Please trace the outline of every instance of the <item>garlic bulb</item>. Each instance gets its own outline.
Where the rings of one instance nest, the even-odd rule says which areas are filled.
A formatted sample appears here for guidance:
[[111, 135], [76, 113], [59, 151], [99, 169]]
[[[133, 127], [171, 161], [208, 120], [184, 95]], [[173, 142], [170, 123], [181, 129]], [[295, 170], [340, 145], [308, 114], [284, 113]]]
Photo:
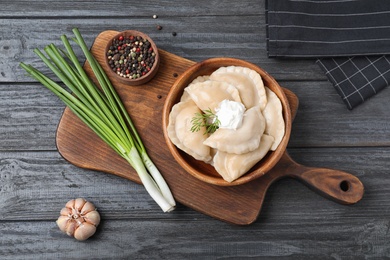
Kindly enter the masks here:
[[100, 222], [100, 215], [93, 204], [89, 202], [82, 198], [76, 198], [78, 199], [73, 199], [67, 202], [64, 208], [61, 210], [60, 215], [56, 222], [61, 231], [62, 231], [68, 235], [71, 236], [80, 241], [85, 240], [92, 236], [95, 232], [97, 227]]

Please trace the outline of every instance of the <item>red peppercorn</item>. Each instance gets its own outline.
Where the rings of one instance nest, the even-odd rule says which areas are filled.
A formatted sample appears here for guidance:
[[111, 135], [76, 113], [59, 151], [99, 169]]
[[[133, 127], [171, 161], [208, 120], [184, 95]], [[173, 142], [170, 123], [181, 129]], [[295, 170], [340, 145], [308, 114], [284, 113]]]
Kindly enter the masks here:
[[119, 37], [119, 41], [123, 41], [124, 37], [122, 35], [120, 36]]
[[139, 53], [140, 52], [140, 48], [136, 48], [136, 52]]
[[120, 50], [121, 50], [121, 46], [118, 46], [117, 49]]

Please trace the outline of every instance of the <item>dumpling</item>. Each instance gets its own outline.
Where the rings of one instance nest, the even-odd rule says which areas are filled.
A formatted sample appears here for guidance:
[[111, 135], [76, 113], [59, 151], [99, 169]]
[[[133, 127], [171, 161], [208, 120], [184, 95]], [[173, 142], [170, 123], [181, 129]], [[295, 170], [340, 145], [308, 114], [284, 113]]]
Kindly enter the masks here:
[[200, 109], [196, 105], [192, 100], [189, 100], [184, 102], [180, 102], [174, 105], [169, 116], [169, 121], [168, 125], [167, 130], [168, 135], [173, 144], [177, 146], [177, 147], [193, 157], [198, 160], [208, 162], [213, 159], [210, 154], [210, 148], [202, 143], [207, 139], [207, 135], [204, 134], [206, 130], [203, 126], [200, 130], [201, 131], [193, 132], [190, 130], [192, 126], [191, 120], [196, 113], [201, 113]]
[[247, 153], [256, 149], [259, 147], [261, 136], [263, 135], [265, 128], [265, 120], [261, 112], [258, 107], [253, 107], [245, 112], [243, 118], [242, 125], [235, 130], [231, 129], [219, 128], [212, 134], [202, 143], [223, 152], [239, 154]]
[[[193, 84], [206, 81], [209, 80], [210, 76], [208, 75], [204, 75], [206, 76], [199, 76], [192, 81], [187, 87], [191, 85], [192, 84]], [[186, 101], [191, 98], [188, 93], [187, 91], [184, 91], [182, 96], [181, 97], [180, 101]]]
[[205, 82], [205, 81], [209, 80], [210, 76], [208, 75], [202, 75], [204, 76], [199, 76], [192, 81], [189, 85], [201, 82]]
[[210, 80], [226, 82], [232, 85], [238, 89], [242, 102], [245, 106], [248, 109], [254, 106], [258, 106], [259, 104], [261, 110], [263, 110], [267, 103], [267, 98], [263, 82], [260, 74], [253, 70], [245, 67], [237, 66], [229, 66], [227, 67], [222, 67], [213, 72], [210, 76]]
[[209, 164], [213, 166], [214, 166], [214, 163], [213, 159], [214, 157], [218, 151], [218, 150], [214, 148], [210, 148], [210, 154], [212, 158], [209, 162], [206, 162]]
[[215, 112], [215, 108], [217, 108], [220, 102], [226, 99], [232, 101], [241, 102], [238, 90], [233, 86], [232, 87], [229, 83], [208, 80], [207, 81], [190, 84], [185, 90], [189, 94], [191, 98], [202, 111], [206, 110], [211, 109], [211, 111]]
[[283, 118], [282, 109], [282, 105], [280, 100], [275, 93], [266, 86], [266, 90], [268, 102], [267, 105], [263, 111], [263, 114], [266, 122], [265, 133], [274, 137], [274, 142], [271, 148], [272, 151], [276, 150], [280, 143], [285, 133], [285, 123]]
[[247, 76], [239, 74], [233, 73], [228, 73], [224, 74], [220, 73], [221, 74], [212, 74], [211, 77], [212, 80], [226, 82], [236, 87], [239, 92], [243, 105], [248, 109], [259, 104], [259, 96], [257, 92], [256, 88], [253, 83]]
[[191, 98], [189, 94], [187, 93], [189, 92], [184, 91], [181, 97], [180, 102], [184, 102], [190, 100], [191, 100]]
[[217, 172], [222, 176], [225, 181], [231, 182], [235, 180], [243, 175], [258, 162], [266, 155], [274, 141], [274, 137], [267, 135], [262, 135], [259, 147], [255, 150], [247, 153], [241, 154], [235, 154], [218, 151], [214, 157], [213, 164]]

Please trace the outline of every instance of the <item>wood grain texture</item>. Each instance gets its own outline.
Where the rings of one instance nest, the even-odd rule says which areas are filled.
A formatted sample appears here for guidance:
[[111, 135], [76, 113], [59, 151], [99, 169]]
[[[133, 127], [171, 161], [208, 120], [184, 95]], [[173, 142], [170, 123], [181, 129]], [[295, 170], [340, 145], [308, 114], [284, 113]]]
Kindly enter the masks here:
[[[142, 186], [111, 174], [79, 168], [65, 161], [56, 151], [50, 152], [36, 152], [0, 152], [0, 179], [1, 183], [0, 198], [1, 203], [0, 214], [0, 220], [5, 221], [20, 220], [54, 220], [65, 202], [75, 196], [83, 196], [95, 202], [97, 207], [107, 219], [175, 219], [183, 221], [194, 218], [199, 219], [212, 219], [179, 204], [178, 211], [171, 214], [164, 214], [147, 194]], [[351, 214], [351, 219], [364, 218], [366, 213], [368, 218], [379, 216], [386, 217], [383, 207], [387, 202], [387, 198], [390, 194], [390, 181], [387, 171], [386, 163], [390, 158], [389, 149], [383, 148], [295, 148], [289, 150], [290, 156], [300, 163], [313, 167], [330, 167], [349, 171], [362, 180], [366, 188], [364, 199], [355, 205], [350, 207], [340, 206], [317, 195], [298, 182], [292, 179], [282, 180], [271, 185], [264, 202], [263, 211], [258, 221], [262, 222], [268, 217], [270, 205], [278, 204], [278, 213], [271, 217], [278, 218], [288, 215], [297, 221], [301, 218], [305, 220], [319, 218], [324, 211], [328, 211], [330, 215]], [[314, 213], [301, 215], [300, 211], [309, 211], [311, 208]], [[364, 207], [369, 207], [369, 212], [364, 211]], [[43, 201], [45, 207], [40, 206]], [[217, 219], [211, 222], [218, 223]], [[29, 210], [33, 207], [34, 211]]]
[[[0, 27], [7, 27], [7, 32], [0, 32], [0, 50], [2, 66], [0, 72], [0, 79], [5, 82], [27, 82], [31, 81], [18, 66], [20, 61], [33, 64], [44, 71], [48, 72], [32, 51], [35, 48], [43, 49], [47, 45], [51, 43], [62, 45], [60, 39], [61, 34], [73, 35], [71, 29], [78, 26], [88, 46], [91, 46], [94, 40], [100, 32], [107, 30], [123, 31], [129, 29], [137, 30], [148, 34], [155, 42], [158, 47], [169, 52], [190, 60], [199, 61], [212, 57], [223, 56], [245, 59], [262, 67], [277, 79], [304, 80], [327, 80], [319, 68], [312, 60], [282, 61], [267, 58], [266, 43], [265, 45], [266, 32], [264, 27], [258, 25], [266, 20], [264, 15], [251, 17], [237, 16], [233, 19], [228, 16], [184, 16], [174, 17], [170, 16], [157, 19], [151, 17], [120, 18], [116, 19], [109, 17], [73, 19], [39, 17], [34, 20], [34, 29], [25, 34], [25, 28], [30, 27], [31, 19], [0, 19]], [[162, 31], [156, 28], [157, 24], [163, 26]], [[81, 57], [81, 50], [76, 53]], [[174, 31], [177, 35], [173, 36]]]
[[27, 1], [19, 0], [15, 1], [3, 0], [0, 4], [0, 16], [9, 17], [11, 12], [13, 17], [59, 17], [103, 17], [108, 16], [114, 19], [120, 17], [146, 17], [151, 18], [155, 14], [159, 15], [160, 20], [162, 18], [176, 16], [188, 16], [190, 13], [192, 16], [239, 15], [264, 15], [264, 0], [259, 1], [253, 0], [246, 1], [244, 5], [237, 2], [212, 0], [200, 0], [195, 4], [191, 1], [181, 1], [179, 6], [177, 3], [167, 0], [146, 0], [142, 2], [126, 2], [125, 6], [123, 1], [115, 1], [108, 3], [102, 0], [92, 1], [83, 1], [73, 0], [64, 2], [64, 1], [43, 0]]
[[[344, 259], [351, 256], [379, 258], [386, 256], [388, 243], [386, 229], [388, 221], [388, 212], [382, 208], [387, 203], [390, 192], [390, 179], [382, 177], [388, 175], [383, 163], [390, 159], [387, 149], [348, 148], [340, 149], [320, 149], [293, 149], [288, 152], [295, 158], [313, 166], [330, 166], [350, 170], [359, 176], [366, 185], [367, 191], [363, 200], [354, 206], [345, 207], [317, 196], [304, 186], [292, 179], [283, 179], [272, 185], [267, 194], [262, 213], [254, 224], [248, 227], [233, 226], [210, 218], [181, 205], [173, 214], [163, 214], [139, 185], [115, 176], [81, 169], [66, 162], [55, 152], [38, 153], [34, 152], [0, 154], [1, 175], [2, 187], [8, 186], [7, 190], [0, 191], [1, 206], [0, 239], [0, 251], [3, 259], [33, 259], [41, 257], [47, 259], [66, 254], [71, 249], [71, 256], [83, 258], [100, 255], [110, 257], [97, 249], [102, 247], [108, 251], [117, 248], [121, 250], [114, 255], [121, 259], [134, 255], [149, 258], [190, 258], [198, 249], [206, 259], [218, 256], [244, 257], [250, 252], [250, 257], [288, 257], [294, 259], [307, 259], [323, 254], [324, 258], [331, 252]], [[59, 231], [54, 222], [62, 205], [68, 199], [78, 195], [85, 196], [95, 202], [103, 217], [103, 221], [96, 236], [84, 243], [80, 243], [68, 238]], [[372, 165], [353, 158], [365, 158], [376, 163]], [[138, 246], [129, 242], [137, 238]], [[181, 250], [177, 246], [168, 247], [179, 243]], [[308, 245], [314, 248], [308, 250]], [[295, 248], [292, 252], [287, 249]], [[104, 185], [104, 189], [97, 188]]]
[[[367, 223], [359, 222], [360, 226], [351, 230], [351, 226], [338, 222], [333, 218], [322, 220], [320, 225], [314, 221], [307, 221], [305, 225], [286, 219], [272, 220], [252, 226], [250, 230], [240, 227], [234, 227], [221, 223], [211, 223], [207, 221], [192, 221], [191, 226], [184, 222], [165, 221], [161, 223], [155, 220], [137, 221], [108, 221], [103, 223], [101, 228], [94, 237], [84, 243], [79, 243], [73, 240], [63, 238], [63, 235], [58, 233], [54, 223], [38, 222], [24, 223], [20, 225], [13, 223], [0, 226], [6, 236], [20, 243], [19, 246], [1, 250], [2, 259], [35, 259], [39, 257], [46, 259], [57, 259], [65, 255], [69, 258], [88, 259], [92, 256], [102, 259], [112, 259], [113, 255], [118, 259], [127, 259], [131, 258], [144, 259], [213, 259], [217, 256], [223, 258], [267, 258], [308, 259], [318, 258], [323, 259], [349, 259], [351, 255], [360, 258], [368, 257], [382, 259], [387, 257], [388, 250], [378, 250], [375, 245], [384, 249], [388, 246], [386, 232], [379, 232], [380, 227], [386, 229], [386, 220], [374, 220]], [[131, 230], [137, 236], [127, 236], [121, 230]], [[37, 230], [34, 241], [29, 240], [31, 230]], [[274, 230], [280, 230], [278, 240], [274, 241]], [[178, 234], [174, 229], [180, 229], [184, 233]], [[314, 240], [307, 239], [308, 236], [316, 236]], [[203, 235], [198, 235], [199, 230], [204, 230]], [[52, 238], [50, 243], [45, 239], [49, 236]], [[330, 233], [338, 233], [337, 239]], [[246, 241], [241, 238], [250, 236]], [[289, 221], [282, 224], [281, 220]]]
[[[0, 259], [200, 259], [372, 259], [388, 259], [390, 255], [390, 234], [388, 230], [390, 216], [389, 135], [390, 123], [388, 118], [390, 90], [386, 89], [352, 111], [347, 110], [336, 92], [313, 60], [286, 60], [268, 59], [266, 54], [265, 1], [147, 1], [142, 4], [132, 1], [110, 1], [81, 1], [5, 0], [0, 3], [0, 159]], [[180, 204], [173, 214], [164, 214], [140, 185], [117, 176], [75, 167], [63, 159], [56, 150], [55, 133], [64, 108], [61, 102], [44, 88], [30, 79], [17, 65], [22, 60], [48, 72], [31, 51], [37, 47], [41, 49], [50, 42], [59, 43], [60, 34], [70, 34], [73, 27], [79, 27], [90, 47], [100, 31], [112, 30], [138, 29], [153, 37], [160, 48], [191, 61], [200, 61], [208, 58], [226, 56], [245, 59], [264, 68], [274, 76], [282, 86], [294, 92], [300, 100], [300, 106], [294, 122], [288, 150], [291, 157], [297, 162], [307, 166], [339, 169], [354, 174], [365, 184], [364, 198], [355, 205], [344, 206], [318, 195], [296, 180], [288, 178], [277, 181], [269, 187], [259, 218], [250, 226], [231, 225], [214, 219]], [[54, 222], [66, 200], [80, 196], [95, 202], [104, 219], [95, 236], [83, 243], [76, 242], [59, 231]], [[163, 30], [157, 30], [156, 25], [161, 25]]]

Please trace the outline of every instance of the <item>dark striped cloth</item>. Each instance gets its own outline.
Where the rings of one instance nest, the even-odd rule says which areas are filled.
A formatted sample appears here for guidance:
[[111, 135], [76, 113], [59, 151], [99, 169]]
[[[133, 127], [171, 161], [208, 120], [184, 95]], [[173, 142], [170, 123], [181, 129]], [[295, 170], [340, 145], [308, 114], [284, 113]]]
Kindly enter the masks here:
[[346, 56], [390, 54], [390, 1], [386, 0], [266, 0], [267, 4], [266, 10], [268, 29], [268, 57], [327, 57]]
[[266, 0], [267, 40], [267, 49], [269, 58], [319, 58], [317, 62], [323, 70], [338, 92], [349, 109], [357, 106], [389, 85], [390, 79], [390, 55], [390, 39], [390, 0]]

